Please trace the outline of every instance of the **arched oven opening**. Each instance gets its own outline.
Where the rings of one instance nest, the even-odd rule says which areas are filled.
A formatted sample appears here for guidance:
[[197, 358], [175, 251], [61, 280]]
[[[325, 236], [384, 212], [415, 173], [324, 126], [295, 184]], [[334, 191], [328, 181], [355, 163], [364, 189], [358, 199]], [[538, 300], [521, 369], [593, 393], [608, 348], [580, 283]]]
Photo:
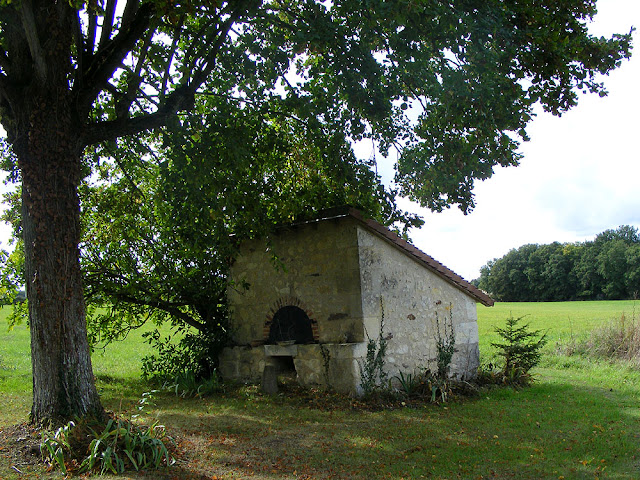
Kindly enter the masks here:
[[301, 344], [314, 343], [314, 337], [312, 323], [305, 311], [295, 305], [284, 306], [277, 310], [272, 319], [269, 331], [269, 335], [267, 341], [268, 344]]

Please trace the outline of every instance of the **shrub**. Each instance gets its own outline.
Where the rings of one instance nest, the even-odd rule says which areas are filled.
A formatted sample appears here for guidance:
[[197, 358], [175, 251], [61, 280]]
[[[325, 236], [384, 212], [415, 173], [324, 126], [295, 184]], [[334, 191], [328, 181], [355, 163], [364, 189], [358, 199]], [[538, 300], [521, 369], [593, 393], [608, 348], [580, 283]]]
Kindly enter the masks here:
[[495, 327], [495, 331], [504, 339], [504, 343], [492, 343], [493, 347], [498, 348], [498, 355], [504, 358], [503, 372], [508, 372], [514, 369], [519, 369], [526, 373], [532, 368], [538, 365], [542, 356], [541, 349], [547, 343], [546, 334], [539, 330], [531, 331], [528, 324], [518, 325], [524, 317], [515, 318], [511, 317], [506, 320], [506, 328]]
[[542, 349], [547, 342], [546, 334], [538, 330], [530, 330], [529, 325], [520, 323], [524, 317], [515, 318], [512, 316], [507, 319], [505, 328], [496, 327], [495, 330], [504, 341], [490, 344], [498, 350], [498, 356], [503, 358], [503, 364], [497, 368], [492, 364], [479, 368], [478, 383], [499, 383], [524, 386], [530, 383], [532, 378], [528, 371], [539, 364], [542, 354]]
[[223, 390], [223, 387], [218, 376], [215, 371], [208, 379], [199, 379], [195, 373], [191, 371], [180, 372], [172, 381], [165, 383], [164, 387], [174, 392], [177, 396], [184, 397], [206, 397]]
[[441, 333], [440, 322], [437, 310], [436, 313], [436, 348], [437, 352], [436, 361], [437, 368], [436, 377], [444, 381], [448, 380], [450, 367], [453, 356], [456, 351], [455, 346], [455, 333], [453, 325], [453, 308], [451, 303], [447, 308], [449, 315], [448, 322], [445, 320], [443, 327], [443, 333]]
[[387, 375], [384, 369], [387, 345], [387, 341], [392, 337], [383, 335], [385, 318], [383, 301], [381, 296], [380, 300], [381, 312], [381, 320], [379, 333], [377, 339], [369, 338], [367, 344], [367, 351], [365, 359], [360, 365], [361, 375], [361, 386], [365, 397], [370, 396], [377, 388], [384, 388], [387, 382]]
[[190, 372], [194, 374], [196, 381], [208, 381], [215, 376], [219, 355], [228, 342], [229, 337], [227, 329], [220, 325], [210, 331], [186, 332], [183, 337], [176, 341], [170, 337], [162, 338], [159, 332], [155, 330], [144, 334], [147, 340], [158, 353], [145, 357], [142, 361], [143, 378], [151, 380], [158, 384], [176, 383], [177, 379], [186, 372]]

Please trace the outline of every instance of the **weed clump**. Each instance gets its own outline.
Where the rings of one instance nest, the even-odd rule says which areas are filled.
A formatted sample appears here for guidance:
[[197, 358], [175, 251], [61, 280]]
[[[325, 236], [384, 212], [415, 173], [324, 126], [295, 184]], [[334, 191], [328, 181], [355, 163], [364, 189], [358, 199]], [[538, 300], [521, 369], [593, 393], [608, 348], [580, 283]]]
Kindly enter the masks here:
[[450, 377], [450, 370], [453, 357], [456, 351], [456, 340], [453, 322], [453, 307], [450, 303], [446, 310], [450, 313], [441, 326], [438, 313], [435, 314], [435, 323], [436, 367], [434, 371], [426, 367], [410, 373], [399, 372], [398, 376], [394, 377], [397, 385], [397, 391], [403, 398], [424, 398], [433, 403], [440, 402], [446, 402], [452, 393], [456, 383]]
[[640, 322], [636, 322], [635, 315], [628, 319], [624, 313], [619, 317], [614, 319], [602, 326], [591, 331], [589, 335], [581, 339], [574, 339], [558, 346], [558, 352], [568, 356], [576, 355], [613, 361], [622, 361], [630, 363], [634, 368], [640, 368]]
[[[164, 426], [155, 422], [149, 426], [138, 426], [130, 420], [119, 418], [108, 418], [105, 424], [103, 420], [92, 418], [83, 418], [68, 423], [53, 432], [49, 431], [43, 432], [40, 448], [43, 459], [50, 469], [58, 469], [65, 475], [89, 473], [98, 473], [102, 475], [106, 473], [120, 474], [128, 470], [137, 471], [155, 469], [172, 465], [176, 461], [166, 445], [174, 442], [166, 433]], [[151, 393], [145, 393], [139, 402], [138, 413], [131, 418], [139, 416], [150, 401]]]
[[360, 364], [361, 374], [361, 387], [365, 397], [372, 395], [377, 390], [384, 389], [387, 381], [387, 375], [384, 369], [385, 360], [387, 345], [390, 336], [384, 336], [384, 304], [381, 296], [380, 300], [381, 318], [379, 334], [377, 339], [368, 338], [366, 356], [364, 362]]

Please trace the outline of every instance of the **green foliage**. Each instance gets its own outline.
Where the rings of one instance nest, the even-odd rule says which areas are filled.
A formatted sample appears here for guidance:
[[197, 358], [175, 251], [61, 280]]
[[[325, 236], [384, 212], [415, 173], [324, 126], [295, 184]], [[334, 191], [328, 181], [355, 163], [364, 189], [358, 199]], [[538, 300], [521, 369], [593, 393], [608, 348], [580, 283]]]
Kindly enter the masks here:
[[517, 388], [530, 386], [532, 383], [534, 378], [529, 372], [525, 372], [516, 368], [512, 368], [506, 371], [492, 363], [486, 363], [479, 366], [475, 382], [479, 387], [490, 386], [509, 386]]
[[456, 351], [455, 344], [455, 334], [453, 324], [453, 307], [450, 303], [446, 308], [448, 315], [441, 326], [440, 318], [436, 310], [435, 319], [436, 367], [434, 372], [428, 368], [420, 369], [413, 373], [405, 373], [401, 371], [398, 376], [394, 377], [399, 386], [400, 392], [407, 397], [414, 397], [429, 398], [431, 402], [441, 401], [445, 403], [452, 390], [451, 381], [449, 377], [451, 363], [453, 356]]
[[[413, 477], [440, 478], [545, 478], [555, 471], [554, 478], [594, 478], [605, 467], [605, 478], [627, 478], [637, 470], [637, 408], [640, 391], [640, 374], [621, 362], [595, 361], [592, 357], [544, 355], [537, 382], [530, 389], [488, 389], [474, 399], [449, 402], [446, 409], [433, 407], [378, 409], [375, 413], [358, 411], [356, 400], [306, 389], [299, 395], [291, 394], [274, 397], [261, 396], [257, 387], [242, 386], [206, 401], [181, 403], [166, 393], [155, 398], [160, 408], [171, 411], [163, 422], [169, 431], [187, 431], [193, 445], [207, 445], [207, 449], [189, 449], [189, 462], [182, 461], [167, 470], [136, 475], [144, 478], [229, 476], [229, 465], [212, 459], [228, 456], [230, 447], [255, 477], [296, 476], [355, 478], [401, 477], [411, 471]], [[570, 315], [576, 338], [626, 311], [625, 325], [630, 321], [633, 303], [620, 302], [593, 302], [514, 304], [477, 308], [483, 353], [487, 351], [494, 321], [503, 322], [510, 312], [531, 311], [531, 326], [544, 329], [556, 325], [567, 333]], [[10, 332], [0, 330], [0, 354], [11, 369], [0, 373], [3, 406], [0, 410], [1, 426], [21, 424], [30, 407], [30, 380], [29, 337], [23, 324]], [[135, 351], [140, 346], [137, 332], [107, 347], [106, 356], [94, 355], [93, 362], [98, 371], [108, 371], [114, 356], [124, 368], [113, 373], [117, 391], [102, 396], [107, 410], [118, 410], [121, 405], [135, 405], [141, 389], [122, 388], [138, 372]], [[12, 465], [34, 478], [63, 478], [60, 470], [48, 473], [38, 465], [28, 466], [10, 461], [14, 443], [11, 436], [2, 446], [6, 461], [0, 461], [0, 477], [11, 479], [19, 477]], [[11, 380], [15, 376], [25, 383], [14, 389]], [[380, 452], [398, 452], [382, 462]], [[556, 340], [558, 328], [549, 333], [550, 343]], [[108, 386], [97, 376], [100, 390]], [[0, 310], [0, 324], [6, 312], [7, 308]]]
[[0, 288], [0, 305], [10, 305], [16, 303], [20, 300], [21, 289], [24, 284], [24, 251], [22, 241], [17, 241], [11, 253], [0, 249], [0, 263], [1, 267]]
[[382, 378], [385, 374], [382, 370], [384, 366], [384, 356], [386, 353], [386, 340], [381, 336], [376, 339], [368, 339], [366, 356], [361, 367], [361, 386], [365, 396], [371, 395], [376, 389], [380, 387]]
[[477, 285], [499, 301], [563, 301], [577, 299], [619, 299], [636, 298], [640, 290], [640, 237], [636, 228], [629, 226], [622, 226], [615, 230], [608, 230], [600, 234], [592, 241], [562, 244], [557, 242], [546, 245], [529, 244], [513, 249], [500, 259], [494, 259], [483, 266]]
[[393, 377], [399, 383], [400, 390], [403, 394], [407, 396], [411, 396], [416, 395], [419, 391], [422, 382], [421, 373], [404, 373], [400, 371], [398, 376]]
[[[323, 208], [350, 203], [384, 222], [404, 221], [407, 226], [420, 224], [416, 218], [403, 215], [376, 175], [336, 138], [328, 143], [319, 128], [303, 127], [285, 117], [266, 117], [261, 113], [264, 106], [248, 105], [239, 111], [233, 98], [210, 96], [199, 100], [200, 114], [186, 116], [180, 127], [167, 128], [163, 135], [146, 140], [124, 140], [96, 151], [94, 158], [100, 176], [81, 188], [84, 210], [83, 266], [87, 296], [92, 305], [88, 322], [92, 343], [115, 340], [148, 322], [158, 325], [169, 321], [178, 329], [192, 327], [204, 335], [201, 342], [196, 334], [189, 334], [176, 345], [169, 347], [167, 339], [148, 338], [160, 354], [145, 363], [145, 373], [174, 379], [173, 365], [183, 365], [188, 355], [201, 364], [204, 343], [213, 354], [229, 338], [225, 330], [228, 269], [240, 241], [269, 234], [275, 226], [311, 215]], [[158, 159], [141, 166], [139, 158], [153, 147]], [[200, 377], [209, 376], [199, 371], [204, 365], [186, 367]], [[208, 371], [217, 367], [217, 357], [211, 353]], [[219, 115], [219, 109], [228, 112], [223, 122]]]
[[450, 396], [452, 391], [452, 385], [449, 379], [445, 377], [441, 377], [438, 373], [434, 373], [427, 369], [406, 374], [400, 371], [399, 375], [394, 377], [398, 385], [398, 389], [400, 394], [409, 399], [414, 398], [428, 399], [432, 403], [440, 402], [445, 403]]
[[223, 386], [216, 372], [213, 372], [209, 378], [201, 378], [191, 371], [180, 372], [175, 378], [163, 384], [165, 388], [173, 392], [176, 396], [183, 397], [198, 397], [203, 398], [219, 392], [223, 390]]
[[[0, 5], [0, 57], [4, 59], [0, 95], [0, 119], [19, 161], [7, 160], [14, 179], [21, 170], [30, 219], [50, 218], [49, 208], [60, 204], [59, 218], [69, 222], [50, 223], [60, 236], [77, 231], [78, 209], [75, 192], [80, 177], [97, 181], [82, 192], [83, 236], [79, 250], [65, 241], [42, 257], [30, 254], [36, 242], [27, 242], [29, 268], [49, 285], [26, 290], [41, 297], [30, 306], [35, 312], [57, 304], [69, 295], [46, 294], [64, 275], [43, 258], [66, 259], [74, 268], [73, 285], [81, 285], [74, 255], [80, 250], [89, 301], [111, 309], [116, 328], [100, 320], [101, 338], [119, 338], [145, 317], [165, 318], [209, 332], [224, 319], [226, 272], [233, 249], [229, 233], [245, 239], [265, 233], [264, 226], [338, 203], [364, 204], [364, 211], [391, 224], [406, 217], [394, 207], [398, 192], [436, 211], [455, 205], [467, 212], [474, 207], [473, 182], [491, 177], [494, 167], [518, 164], [518, 147], [536, 105], [559, 116], [577, 103], [578, 91], [607, 94], [597, 75], [609, 73], [630, 55], [632, 33], [597, 39], [586, 28], [596, 11], [594, 0], [523, 2], [373, 0], [366, 2], [149, 1], [69, 2], [23, 2], [20, 9], [4, 0]], [[399, 190], [385, 191], [375, 173], [376, 162], [355, 159], [353, 143], [368, 140], [387, 157], [393, 148], [399, 152], [395, 181]], [[58, 192], [38, 188], [46, 179], [51, 187], [70, 181], [67, 201], [59, 203]], [[49, 136], [66, 139], [51, 150]], [[85, 326], [80, 313], [73, 324]]]
[[65, 452], [71, 452], [71, 447], [69, 441], [70, 433], [75, 425], [73, 422], [69, 422], [69, 423], [57, 429], [55, 433], [47, 432], [42, 434], [41, 452], [45, 461], [49, 462], [51, 466], [57, 466], [65, 476], [67, 473], [67, 467], [65, 459]]
[[455, 352], [455, 333], [453, 325], [453, 306], [451, 303], [447, 308], [449, 315], [448, 319], [444, 321], [441, 332], [439, 316], [437, 310], [435, 315], [436, 323], [436, 370], [435, 374], [436, 378], [445, 381], [448, 379], [452, 359]]
[[69, 423], [59, 428], [54, 432], [44, 432], [41, 445], [42, 458], [53, 468], [59, 468], [63, 474], [79, 474], [87, 472], [120, 474], [131, 469], [137, 471], [155, 469], [173, 464], [175, 461], [164, 443], [173, 441], [166, 435], [164, 427], [156, 422], [147, 427], [135, 425], [128, 421], [110, 418], [105, 425], [100, 422], [84, 419]]
[[383, 334], [384, 326], [384, 304], [381, 296], [380, 300], [381, 314], [380, 330], [377, 338], [368, 338], [367, 345], [367, 352], [364, 361], [360, 364], [361, 378], [361, 386], [365, 397], [370, 395], [380, 388], [386, 388], [387, 384], [387, 374], [384, 370], [385, 361], [388, 338]]
[[169, 336], [163, 337], [157, 329], [143, 334], [147, 342], [158, 352], [144, 358], [142, 362], [143, 377], [151, 380], [158, 384], [172, 384], [181, 383], [177, 380], [188, 374], [193, 376], [195, 381], [208, 381], [217, 377], [215, 369], [218, 364], [218, 357], [228, 340], [228, 333], [226, 328], [220, 326], [214, 332], [188, 331], [176, 340]]
[[51, 468], [58, 468], [65, 474], [98, 473], [102, 475], [107, 473], [120, 474], [127, 470], [149, 470], [171, 465], [176, 462], [166, 445], [174, 440], [166, 434], [165, 427], [154, 422], [149, 426], [141, 426], [134, 424], [132, 420], [140, 417], [149, 406], [153, 405], [154, 391], [143, 393], [136, 406], [137, 413], [131, 416], [131, 420], [116, 418], [108, 418], [106, 422], [96, 419], [84, 418], [69, 422], [53, 432], [47, 431], [42, 433], [41, 451], [43, 458]]
[[[376, 1], [327, 4], [297, 0], [284, 4], [252, 2], [143, 2], [144, 8], [133, 9], [73, 0], [74, 9], [60, 9], [58, 22], [79, 35], [65, 43], [73, 68], [65, 82], [72, 85], [93, 81], [79, 97], [68, 94], [86, 132], [81, 137], [87, 145], [115, 141], [119, 136], [134, 135], [162, 124], [175, 129], [183, 120], [174, 113], [189, 111], [204, 116], [232, 153], [252, 148], [252, 144], [240, 142], [236, 120], [242, 111], [259, 123], [290, 119], [281, 130], [300, 128], [318, 132], [311, 145], [319, 145], [321, 139], [350, 150], [349, 141], [366, 139], [377, 143], [385, 156], [393, 147], [400, 151], [396, 180], [402, 193], [437, 211], [456, 204], [466, 211], [473, 207], [473, 179], [487, 179], [496, 165], [516, 165], [519, 159], [517, 138], [528, 139], [524, 129], [532, 117], [534, 104], [558, 115], [576, 105], [579, 91], [607, 94], [597, 75], [608, 73], [630, 54], [631, 33], [599, 39], [588, 34], [587, 25], [596, 12], [595, 1], [579, 0], [559, 3], [549, 0], [532, 5], [509, 2], [438, 2]], [[16, 27], [15, 34], [0, 37], [0, 47], [8, 58], [19, 58], [32, 32]], [[29, 25], [21, 10], [1, 5], [0, 20], [3, 31], [10, 25]], [[127, 43], [111, 42], [125, 25], [146, 26]], [[15, 111], [3, 106], [3, 122], [12, 139], [16, 138]], [[264, 131], [258, 146], [265, 154], [277, 148]], [[26, 93], [21, 89], [7, 90], [6, 99]], [[97, 25], [113, 35], [97, 35]], [[88, 74], [101, 66], [99, 79]], [[8, 71], [10, 80], [24, 70]], [[205, 97], [211, 100], [209, 109], [200, 101]], [[182, 137], [186, 140], [199, 136], [197, 132]], [[48, 11], [35, 10], [36, 18]], [[36, 60], [24, 55], [25, 64]], [[32, 28], [45, 29], [38, 21]], [[124, 10], [128, 18], [118, 18]], [[109, 128], [116, 121], [119, 129]]]
[[503, 341], [490, 344], [498, 350], [498, 354], [503, 360], [503, 364], [501, 368], [501, 373], [503, 377], [508, 383], [517, 384], [519, 379], [523, 379], [528, 373], [530, 369], [538, 365], [542, 356], [542, 349], [546, 343], [546, 333], [543, 333], [539, 330], [531, 330], [528, 324], [520, 324], [524, 317], [520, 317], [516, 318], [512, 316], [507, 318], [505, 328], [495, 327], [495, 330]]

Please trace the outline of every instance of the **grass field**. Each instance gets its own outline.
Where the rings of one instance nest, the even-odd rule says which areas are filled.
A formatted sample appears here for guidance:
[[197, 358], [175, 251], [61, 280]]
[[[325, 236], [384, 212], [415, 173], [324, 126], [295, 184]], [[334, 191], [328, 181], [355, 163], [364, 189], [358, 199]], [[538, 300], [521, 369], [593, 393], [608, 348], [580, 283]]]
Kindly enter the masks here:
[[505, 319], [511, 316], [516, 318], [523, 317], [525, 322], [530, 324], [531, 328], [548, 332], [549, 343], [548, 348], [553, 347], [556, 342], [569, 340], [573, 337], [583, 337], [594, 329], [609, 321], [619, 318], [623, 315], [629, 319], [640, 318], [640, 302], [632, 301], [586, 301], [584, 302], [557, 302], [553, 303], [535, 302], [509, 303], [497, 303], [492, 307], [485, 307], [478, 304], [478, 319], [481, 350], [487, 352], [491, 350], [490, 343], [498, 339], [493, 330], [495, 326], [503, 326]]
[[[249, 385], [207, 399], [180, 399], [168, 393], [156, 395], [156, 406], [148, 410], [147, 422], [157, 419], [165, 424], [178, 441], [179, 464], [163, 472], [125, 476], [119, 478], [268, 479], [338, 478], [529, 479], [640, 479], [640, 372], [622, 364], [554, 354], [558, 342], [587, 335], [590, 330], [620, 316], [635, 318], [635, 302], [585, 302], [500, 304], [490, 308], [478, 307], [482, 357], [490, 359], [494, 325], [503, 325], [505, 317], [526, 315], [532, 328], [548, 331], [549, 340], [542, 366], [536, 370], [537, 380], [532, 387], [520, 390], [502, 388], [487, 390], [478, 396], [435, 405], [372, 412], [348, 407], [350, 402], [312, 394], [265, 396]], [[124, 343], [111, 346], [93, 358], [97, 381], [106, 408], [126, 415], [131, 414], [141, 393], [150, 388], [139, 379], [139, 359], [149, 351], [139, 335], [133, 335]], [[22, 326], [9, 333], [0, 329], [0, 428], [26, 420], [29, 409], [31, 381], [27, 329]], [[44, 478], [48, 475], [35, 467], [18, 465], [21, 475], [4, 462], [0, 450], [0, 479]]]

